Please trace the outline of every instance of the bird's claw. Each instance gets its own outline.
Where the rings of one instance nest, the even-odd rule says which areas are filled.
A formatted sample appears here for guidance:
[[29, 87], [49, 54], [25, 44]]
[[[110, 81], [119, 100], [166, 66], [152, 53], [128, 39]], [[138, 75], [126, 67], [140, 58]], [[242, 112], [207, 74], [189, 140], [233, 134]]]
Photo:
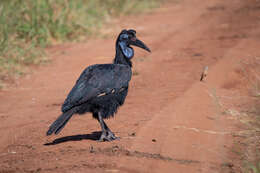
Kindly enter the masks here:
[[101, 142], [108, 141], [118, 140], [121, 138], [116, 136], [115, 136], [113, 132], [109, 131], [105, 131], [107, 132], [102, 132], [102, 133], [99, 140], [97, 141]]

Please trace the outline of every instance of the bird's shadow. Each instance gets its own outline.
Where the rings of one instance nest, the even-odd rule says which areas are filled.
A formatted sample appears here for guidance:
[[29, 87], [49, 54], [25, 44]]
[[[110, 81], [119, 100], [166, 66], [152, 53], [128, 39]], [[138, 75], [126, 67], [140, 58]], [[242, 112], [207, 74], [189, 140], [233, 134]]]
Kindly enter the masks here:
[[102, 132], [100, 131], [96, 131], [89, 134], [75, 135], [71, 136], [67, 136], [59, 138], [56, 139], [51, 142], [43, 144], [46, 146], [50, 145], [54, 145], [66, 142], [73, 141], [89, 140], [93, 140], [95, 141], [99, 140], [99, 136], [100, 137]]

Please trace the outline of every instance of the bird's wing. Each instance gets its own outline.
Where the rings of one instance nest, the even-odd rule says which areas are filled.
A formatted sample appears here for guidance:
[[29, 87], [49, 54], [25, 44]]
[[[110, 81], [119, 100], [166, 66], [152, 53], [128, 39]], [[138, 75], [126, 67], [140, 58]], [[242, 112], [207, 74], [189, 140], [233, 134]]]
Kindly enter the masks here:
[[113, 92], [118, 91], [122, 88], [127, 87], [132, 75], [131, 68], [125, 65], [115, 64], [100, 64], [96, 65], [93, 65], [86, 68], [80, 76], [75, 85], [70, 92], [67, 97], [63, 105], [62, 106], [62, 112], [65, 112], [73, 107], [81, 104], [86, 102], [87, 101], [104, 93], [110, 93], [113, 89]]

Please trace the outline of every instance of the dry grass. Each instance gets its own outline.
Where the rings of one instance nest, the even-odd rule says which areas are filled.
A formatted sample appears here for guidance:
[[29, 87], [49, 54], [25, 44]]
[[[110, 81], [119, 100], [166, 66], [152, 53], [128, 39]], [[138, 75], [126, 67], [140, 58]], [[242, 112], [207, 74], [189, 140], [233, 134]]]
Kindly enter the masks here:
[[7, 79], [21, 75], [27, 72], [27, 66], [33, 64], [38, 64], [49, 61], [45, 56], [44, 49], [46, 46], [67, 41], [77, 41], [83, 38], [89, 37], [97, 34], [103, 23], [112, 17], [137, 13], [144, 12], [158, 6], [161, 0], [79, 0], [75, 1], [71, 0], [17, 0], [1, 0], [0, 3], [0, 82]]

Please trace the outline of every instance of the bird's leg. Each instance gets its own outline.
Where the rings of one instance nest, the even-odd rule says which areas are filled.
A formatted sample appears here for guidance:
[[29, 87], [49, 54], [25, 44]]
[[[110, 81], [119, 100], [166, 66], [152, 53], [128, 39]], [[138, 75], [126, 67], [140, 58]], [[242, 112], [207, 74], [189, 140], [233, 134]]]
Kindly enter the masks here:
[[102, 132], [102, 133], [100, 137], [99, 141], [104, 141], [106, 137], [106, 131], [105, 124], [102, 117], [101, 113], [99, 111], [98, 116], [98, 120], [101, 126]]
[[101, 136], [99, 140], [100, 141], [106, 141], [104, 140], [111, 141], [116, 139], [120, 139], [119, 138], [115, 136], [113, 132], [111, 132], [111, 131], [106, 124], [103, 119], [101, 113], [98, 113], [98, 120], [101, 126], [102, 132]]
[[103, 119], [103, 121], [106, 131], [108, 139], [109, 138], [113, 140], [120, 139], [120, 138], [114, 135], [114, 134], [108, 127], [104, 121]]

